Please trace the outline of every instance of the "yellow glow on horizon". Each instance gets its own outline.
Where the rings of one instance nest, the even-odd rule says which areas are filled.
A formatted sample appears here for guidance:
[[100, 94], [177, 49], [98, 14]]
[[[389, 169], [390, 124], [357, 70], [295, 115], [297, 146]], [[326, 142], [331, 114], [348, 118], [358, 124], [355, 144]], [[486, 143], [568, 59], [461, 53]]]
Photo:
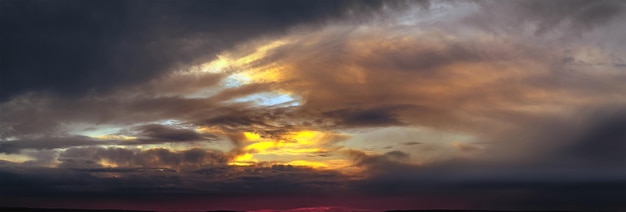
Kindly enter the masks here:
[[296, 160], [285, 163], [282, 165], [286, 165], [299, 166], [308, 167], [316, 169], [338, 169], [345, 168], [351, 166], [352, 162], [350, 160], [336, 159], [334, 160], [313, 161], [309, 160]]
[[272, 138], [265, 138], [258, 133], [250, 132], [243, 132], [243, 136], [248, 143], [242, 148], [246, 153], [236, 156], [228, 165], [243, 166], [247, 166], [257, 164], [262, 157], [264, 161], [268, 162], [277, 161], [290, 161], [288, 162], [280, 162], [276, 164], [311, 167], [318, 169], [329, 169], [342, 168], [349, 165], [350, 161], [334, 158], [311, 157], [317, 153], [329, 151], [330, 147], [328, 133], [317, 131], [307, 131], [305, 130], [286, 133]]

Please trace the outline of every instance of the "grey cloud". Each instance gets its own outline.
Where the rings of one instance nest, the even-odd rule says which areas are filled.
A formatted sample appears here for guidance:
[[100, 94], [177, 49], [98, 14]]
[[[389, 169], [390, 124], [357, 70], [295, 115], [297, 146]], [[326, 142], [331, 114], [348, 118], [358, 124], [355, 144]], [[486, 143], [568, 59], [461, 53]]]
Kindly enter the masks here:
[[5, 141], [0, 141], [0, 153], [5, 153], [12, 154], [18, 153], [24, 149], [47, 150], [59, 148], [63, 148], [77, 146], [101, 145], [112, 144], [116, 143], [116, 141], [100, 141], [84, 136], [70, 136], [68, 137], [49, 137], [29, 138], [17, 140]]
[[163, 119], [168, 115], [170, 115], [175, 108], [183, 110], [190, 108], [182, 106], [184, 101], [195, 102], [187, 105], [191, 107], [195, 106], [200, 107], [208, 105], [198, 100], [186, 99], [178, 97], [163, 97], [159, 98], [139, 97], [129, 100], [120, 99], [108, 97], [99, 98], [97, 97], [72, 100], [39, 95], [27, 95], [15, 99], [0, 106], [5, 113], [1, 114], [0, 129], [0, 136], [5, 137], [18, 137], [28, 135], [57, 135], [62, 132], [62, 123], [75, 122], [83, 122], [103, 124], [106, 123], [122, 123], [135, 122], [152, 121]]
[[622, 123], [624, 119], [624, 106], [611, 105], [590, 109], [579, 108], [573, 112], [577, 116], [565, 115], [559, 115], [529, 116], [525, 119], [519, 118], [516, 126], [507, 130], [495, 131], [484, 136], [480, 147], [483, 152], [478, 157], [482, 163], [494, 163], [507, 164], [513, 166], [530, 166], [540, 169], [546, 168], [565, 169], [581, 169], [601, 175], [610, 175], [611, 170], [618, 169], [625, 166], [626, 157], [622, 153], [625, 147], [626, 142], [623, 137]]
[[492, 11], [488, 13], [477, 13], [469, 18], [474, 23], [494, 30], [503, 29], [507, 29], [506, 25], [522, 26], [526, 23], [537, 24], [536, 32], [541, 33], [550, 32], [565, 25], [572, 32], [592, 29], [603, 25], [615, 18], [623, 15], [624, 3], [620, 1], [611, 0], [591, 1], [586, 0], [564, 1], [547, 1], [533, 0], [531, 1], [511, 1], [507, 2], [491, 1], [478, 1], [482, 11]]
[[169, 119], [178, 119], [183, 120], [192, 118], [212, 110], [225, 110], [234, 105], [221, 105], [217, 102], [209, 99], [186, 98], [179, 96], [137, 96], [129, 98], [101, 97], [91, 97], [76, 99], [63, 99], [37, 95], [19, 97], [0, 106], [6, 112], [0, 115], [0, 138], [28, 136], [62, 136], [65, 132], [64, 123], [120, 124], [122, 125], [146, 122], [152, 122]]
[[367, 154], [364, 152], [357, 150], [348, 150], [346, 153], [353, 158], [355, 166], [359, 166], [367, 169], [362, 173], [372, 176], [383, 174], [393, 174], [397, 172], [407, 168], [411, 169], [415, 168], [412, 165], [408, 164], [410, 156], [409, 154], [398, 150], [388, 152], [384, 154]]
[[[417, 41], [408, 46], [404, 43], [395, 43], [390, 42], [380, 46], [375, 46], [365, 52], [369, 52], [361, 58], [357, 58], [357, 63], [373, 70], [390, 70], [419, 72], [426, 74], [432, 73], [445, 66], [452, 64], [466, 62], [478, 62], [486, 60], [498, 61], [511, 58], [511, 53], [492, 49], [486, 50], [479, 47], [480, 43], [455, 43], [455, 41], [447, 41], [448, 43], [442, 46], [432, 45]], [[385, 51], [385, 54], [380, 54], [381, 51]]]
[[82, 147], [84, 148], [70, 148], [60, 153], [58, 159], [61, 162], [60, 167], [78, 168], [100, 167], [99, 161], [104, 160], [121, 167], [161, 168], [180, 169], [200, 168], [207, 166], [224, 166], [231, 156], [222, 153], [208, 150], [198, 149], [192, 149], [176, 152], [165, 149], [154, 149], [144, 150], [116, 148]]
[[13, 140], [6, 140], [0, 141], [0, 153], [15, 154], [27, 149], [42, 150], [49, 150], [62, 148], [86, 146], [113, 145], [117, 145], [130, 146], [148, 144], [157, 144], [177, 142], [198, 142], [202, 141], [207, 142], [218, 140], [218, 137], [214, 135], [205, 133], [199, 133], [191, 129], [153, 124], [135, 126], [130, 129], [122, 130], [127, 135], [136, 136], [136, 139], [129, 140], [103, 139], [95, 139], [91, 137], [75, 135], [47, 136], [28, 136]]
[[32, 152], [27, 152], [26, 155], [27, 155], [34, 158], [34, 160], [31, 160], [23, 162], [22, 165], [29, 166], [44, 167], [48, 166], [46, 167], [54, 166], [57, 161], [55, 160], [58, 156], [58, 151], [54, 150], [40, 150]]

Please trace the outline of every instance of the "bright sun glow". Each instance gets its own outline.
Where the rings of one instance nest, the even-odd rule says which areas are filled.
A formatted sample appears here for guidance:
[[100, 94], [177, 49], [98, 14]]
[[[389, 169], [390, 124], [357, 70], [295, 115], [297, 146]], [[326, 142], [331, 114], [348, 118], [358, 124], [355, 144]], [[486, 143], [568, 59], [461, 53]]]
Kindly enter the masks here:
[[234, 166], [247, 166], [254, 165], [259, 160], [254, 159], [252, 154], [247, 153], [238, 156], [230, 162], [227, 164]]
[[341, 160], [334, 160], [330, 163], [328, 157], [323, 160], [297, 159], [309, 155], [327, 151], [328, 145], [327, 137], [324, 132], [314, 131], [299, 131], [284, 134], [275, 138], [265, 138], [258, 133], [250, 132], [244, 132], [243, 136], [248, 143], [243, 149], [246, 153], [237, 156], [228, 164], [232, 165], [245, 166], [254, 164], [261, 158], [270, 156], [278, 161], [290, 161], [284, 163], [278, 162], [277, 164], [291, 165], [296, 166], [305, 166], [315, 168], [335, 168], [344, 166], [348, 163]]

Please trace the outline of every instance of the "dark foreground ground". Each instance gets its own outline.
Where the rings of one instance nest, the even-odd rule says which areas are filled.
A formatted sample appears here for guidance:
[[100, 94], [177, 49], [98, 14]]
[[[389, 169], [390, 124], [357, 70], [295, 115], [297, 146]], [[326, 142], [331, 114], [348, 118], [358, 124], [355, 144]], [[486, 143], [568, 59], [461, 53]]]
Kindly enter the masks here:
[[[34, 208], [12, 207], [0, 207], [0, 212], [69, 212], [87, 211], [90, 212], [148, 212], [151, 210], [111, 210], [105, 209], [101, 210], [97, 209], [62, 209]], [[289, 212], [378, 212], [371, 210], [356, 209], [342, 208], [297, 208], [299, 209], [279, 210], [258, 210], [254, 212], [282, 212], [280, 211]], [[523, 211], [507, 210], [387, 210], [386, 212], [521, 212]], [[530, 212], [613, 212], [611, 211], [604, 211], [600, 210], [596, 211], [571, 211], [549, 210], [534, 210]], [[242, 211], [220, 210], [209, 210], [205, 212], [240, 212]]]

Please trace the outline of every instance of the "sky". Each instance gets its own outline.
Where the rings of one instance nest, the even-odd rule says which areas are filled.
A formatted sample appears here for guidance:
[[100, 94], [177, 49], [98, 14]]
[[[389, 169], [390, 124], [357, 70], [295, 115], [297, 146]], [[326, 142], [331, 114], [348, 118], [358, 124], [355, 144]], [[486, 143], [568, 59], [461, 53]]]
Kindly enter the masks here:
[[357, 1], [263, 0], [165, 1], [121, 0], [101, 1], [55, 0], [0, 0], [0, 206], [99, 209], [181, 210], [250, 210], [304, 208], [330, 206], [374, 210], [409, 209], [582, 210], [626, 210], [626, 3], [622, 1], [586, 0], [458, 1]]

